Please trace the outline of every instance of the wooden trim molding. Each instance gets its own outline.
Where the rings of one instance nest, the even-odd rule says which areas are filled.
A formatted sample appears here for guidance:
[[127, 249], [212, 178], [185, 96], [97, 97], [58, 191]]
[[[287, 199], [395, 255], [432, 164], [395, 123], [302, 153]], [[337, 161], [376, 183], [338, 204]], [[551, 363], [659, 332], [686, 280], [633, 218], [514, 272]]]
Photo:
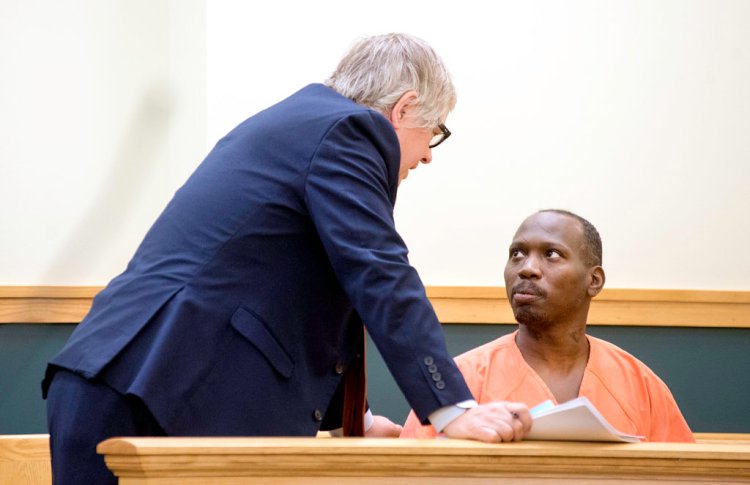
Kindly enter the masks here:
[[97, 450], [123, 485], [156, 484], [245, 484], [308, 485], [312, 484], [365, 485], [547, 484], [642, 483], [673, 485], [717, 483], [748, 483], [750, 479], [750, 445], [738, 443], [633, 443], [531, 442], [491, 444], [465, 440], [429, 440], [366, 438], [112, 438], [99, 444]]
[[[591, 325], [637, 326], [718, 327], [750, 328], [750, 291], [677, 290], [639, 289], [605, 289], [592, 302], [588, 322]], [[504, 287], [427, 287], [427, 293], [442, 323], [516, 324]]]
[[5, 323], [78, 323], [90, 309], [93, 297], [103, 288], [99, 287], [60, 286], [0, 286], [0, 324]]
[[[605, 289], [592, 303], [589, 318], [590, 325], [704, 327], [750, 328], [750, 291], [679, 290], [639, 289]], [[0, 286], [0, 323], [78, 323], [90, 309], [92, 298], [100, 291], [102, 287], [56, 286]], [[463, 287], [433, 286], [426, 290], [441, 322], [457, 324], [515, 324], [504, 287]]]

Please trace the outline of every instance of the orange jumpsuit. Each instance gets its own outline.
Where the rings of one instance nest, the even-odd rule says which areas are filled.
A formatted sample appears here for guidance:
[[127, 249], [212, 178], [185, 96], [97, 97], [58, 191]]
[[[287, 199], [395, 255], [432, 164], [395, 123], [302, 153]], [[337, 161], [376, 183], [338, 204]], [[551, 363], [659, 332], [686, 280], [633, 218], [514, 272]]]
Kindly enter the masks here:
[[[579, 396], [586, 396], [614, 428], [623, 433], [645, 436], [645, 441], [680, 442], [694, 442], [694, 438], [669, 389], [659, 377], [638, 359], [613, 344], [587, 335], [590, 346], [589, 358], [579, 390]], [[531, 408], [548, 399], [557, 404], [556, 400], [546, 384], [526, 362], [515, 342], [516, 331], [460, 355], [455, 360], [477, 402], [506, 401], [523, 402]], [[412, 410], [406, 422], [401, 437], [410, 438], [431, 438], [437, 435], [432, 425], [422, 426]]]

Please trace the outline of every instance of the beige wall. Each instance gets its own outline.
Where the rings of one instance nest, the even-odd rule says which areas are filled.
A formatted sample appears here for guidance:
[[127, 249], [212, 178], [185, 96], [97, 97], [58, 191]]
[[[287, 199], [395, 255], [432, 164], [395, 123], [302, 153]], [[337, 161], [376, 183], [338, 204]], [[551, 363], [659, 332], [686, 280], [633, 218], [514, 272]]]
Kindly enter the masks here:
[[122, 270], [151, 222], [205, 149], [205, 9], [202, 2], [169, 0], [101, 1], [3, 0], [0, 4], [0, 110], [0, 228], [0, 285], [79, 284], [101, 284]]
[[534, 210], [553, 206], [577, 211], [598, 226], [604, 239], [608, 287], [630, 288], [750, 289], [749, 217], [750, 135], [750, 2], [739, 0], [668, 1], [404, 2], [385, 0], [367, 9], [349, 1], [304, 2], [300, 1], [253, 2], [220, 0], [76, 1], [0, 1], [0, 192], [0, 285], [103, 284], [123, 268], [145, 231], [171, 195], [218, 138], [244, 118], [329, 73], [354, 37], [374, 33], [405, 30], [431, 41], [451, 68], [459, 91], [459, 105], [447, 122], [454, 136], [434, 152], [434, 162], [413, 173], [400, 189], [396, 222], [411, 250], [411, 259], [429, 285], [499, 285], [508, 242], [521, 219]]

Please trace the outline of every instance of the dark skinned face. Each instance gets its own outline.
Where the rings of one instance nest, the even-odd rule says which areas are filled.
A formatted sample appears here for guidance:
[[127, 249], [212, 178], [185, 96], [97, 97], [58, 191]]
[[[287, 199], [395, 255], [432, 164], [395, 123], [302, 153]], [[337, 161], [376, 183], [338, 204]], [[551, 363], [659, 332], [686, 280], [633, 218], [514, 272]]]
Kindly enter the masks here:
[[590, 300], [599, 290], [592, 291], [591, 284], [595, 284], [594, 269], [585, 262], [585, 241], [582, 226], [579, 221], [567, 215], [551, 212], [541, 212], [528, 217], [517, 230], [509, 250], [509, 255], [504, 274], [506, 291], [516, 319], [519, 323], [538, 328], [560, 323], [585, 323]]

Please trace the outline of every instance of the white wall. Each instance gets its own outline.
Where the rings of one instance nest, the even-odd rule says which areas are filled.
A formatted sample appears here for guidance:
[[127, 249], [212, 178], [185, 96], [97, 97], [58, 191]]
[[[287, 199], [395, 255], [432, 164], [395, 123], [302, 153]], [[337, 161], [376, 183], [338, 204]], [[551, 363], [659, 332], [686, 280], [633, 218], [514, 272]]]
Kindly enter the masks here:
[[723, 289], [750, 290], [750, 253], [744, 246], [750, 235], [748, 182], [750, 178], [750, 1], [643, 1], [411, 2], [384, 0], [365, 8], [357, 2], [284, 0], [263, 3], [240, 0], [176, 1], [42, 2], [5, 0], [0, 6], [0, 127], [5, 143], [0, 144], [0, 228], [0, 284], [103, 284], [121, 270], [148, 226], [174, 190], [216, 140], [243, 119], [305, 85], [325, 79], [356, 36], [393, 31], [411, 32], [430, 41], [449, 65], [459, 91], [459, 105], [446, 123], [455, 134], [435, 151], [433, 164], [419, 168], [400, 188], [396, 221], [411, 250], [411, 259], [428, 285], [500, 285], [507, 245], [523, 217], [542, 207], [569, 208], [590, 219], [602, 232], [609, 287]]
[[123, 269], [146, 230], [205, 149], [205, 8], [198, 0], [65, 0], [1, 0], [0, 5], [0, 226], [0, 285], [101, 285]]

